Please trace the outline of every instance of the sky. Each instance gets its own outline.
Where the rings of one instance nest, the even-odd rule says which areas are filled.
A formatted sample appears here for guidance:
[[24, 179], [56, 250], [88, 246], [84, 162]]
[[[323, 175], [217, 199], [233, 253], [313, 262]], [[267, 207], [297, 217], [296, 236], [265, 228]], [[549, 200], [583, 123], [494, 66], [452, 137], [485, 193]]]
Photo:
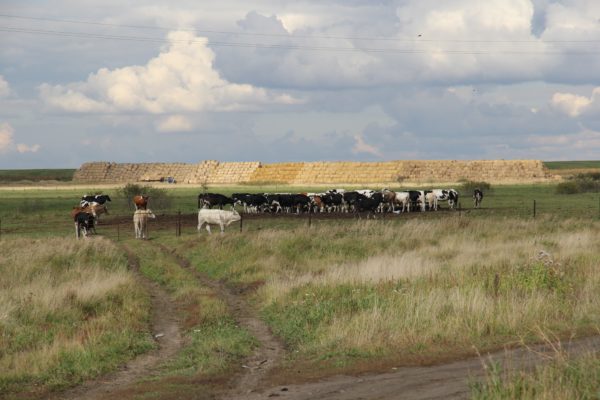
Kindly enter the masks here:
[[265, 162], [354, 160], [365, 161], [435, 159], [512, 159], [579, 160], [600, 159], [600, 2], [591, 0], [333, 0], [127, 1], [106, 0], [0, 1], [0, 168], [75, 168], [89, 161], [138, 162], [260, 161]]

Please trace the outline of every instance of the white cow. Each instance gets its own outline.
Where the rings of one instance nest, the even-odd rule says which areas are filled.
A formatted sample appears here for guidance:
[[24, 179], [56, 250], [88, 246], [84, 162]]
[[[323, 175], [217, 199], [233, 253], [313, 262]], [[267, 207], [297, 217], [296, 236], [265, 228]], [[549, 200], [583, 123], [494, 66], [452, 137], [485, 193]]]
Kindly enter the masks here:
[[148, 218], [156, 219], [156, 217], [150, 209], [137, 209], [134, 214], [133, 219], [135, 234], [135, 239], [147, 239], [147, 224]]
[[210, 225], [219, 225], [221, 230], [221, 234], [225, 233], [224, 232], [224, 227], [227, 226], [236, 221], [239, 221], [241, 218], [240, 214], [235, 210], [231, 211], [214, 209], [200, 209], [198, 213], [198, 225], [197, 230], [200, 231], [202, 227], [202, 225], [206, 224], [206, 229], [210, 235], [211, 234]]
[[425, 195], [425, 200], [429, 208], [429, 210], [433, 211], [437, 211], [438, 209], [438, 198], [436, 194], [432, 192], [430, 192]]

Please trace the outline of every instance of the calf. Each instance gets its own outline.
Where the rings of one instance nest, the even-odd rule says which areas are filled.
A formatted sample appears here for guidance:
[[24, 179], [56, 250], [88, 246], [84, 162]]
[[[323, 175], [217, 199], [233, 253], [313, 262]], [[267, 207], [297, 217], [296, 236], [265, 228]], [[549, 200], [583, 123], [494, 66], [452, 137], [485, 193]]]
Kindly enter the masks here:
[[481, 204], [483, 197], [483, 192], [479, 189], [478, 188], [474, 190], [473, 196], [474, 204], [474, 208], [479, 208]]
[[241, 219], [241, 217], [237, 211], [214, 210], [208, 209], [200, 209], [198, 213], [198, 223], [197, 230], [200, 231], [202, 227], [202, 225], [206, 224], [206, 229], [210, 235], [211, 233], [210, 225], [220, 225], [221, 234], [225, 233], [224, 232], [224, 227], [229, 225], [232, 223]]
[[93, 233], [95, 233], [95, 227], [94, 216], [90, 213], [81, 211], [77, 211], [73, 216], [75, 227], [76, 234], [76, 238], [79, 239], [82, 233], [86, 238]]
[[147, 228], [148, 218], [155, 219], [156, 217], [151, 210], [147, 209], [139, 209], [134, 212], [133, 219], [134, 228], [135, 234], [135, 239], [147, 239], [147, 232], [148, 232]]

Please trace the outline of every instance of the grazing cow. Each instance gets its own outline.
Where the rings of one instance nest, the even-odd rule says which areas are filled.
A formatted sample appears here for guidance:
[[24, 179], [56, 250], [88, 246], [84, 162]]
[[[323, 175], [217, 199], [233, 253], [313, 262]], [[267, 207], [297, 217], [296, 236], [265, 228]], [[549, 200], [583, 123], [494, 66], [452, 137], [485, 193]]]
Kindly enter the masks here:
[[325, 203], [323, 199], [323, 197], [326, 195], [322, 194], [308, 194], [308, 195], [311, 200], [311, 211], [315, 212], [325, 212]]
[[479, 188], [475, 189], [473, 194], [474, 206], [475, 208], [479, 208], [481, 204], [483, 197], [483, 193]]
[[432, 211], [437, 211], [438, 209], [438, 199], [436, 195], [436, 194], [431, 191], [428, 191], [425, 195], [425, 201], [429, 210]]
[[198, 208], [207, 208], [212, 209], [213, 206], [218, 206], [222, 210], [224, 205], [230, 204], [233, 209], [234, 204], [234, 200], [231, 198], [221, 194], [215, 193], [203, 193], [198, 196]]
[[234, 202], [234, 204], [238, 204], [244, 206], [244, 212], [248, 213], [262, 211], [267, 206], [268, 202], [267, 198], [263, 194], [240, 193], [235, 193], [232, 195], [232, 199]]
[[83, 233], [83, 237], [87, 237], [93, 233], [95, 233], [95, 220], [94, 216], [90, 213], [81, 211], [77, 211], [73, 216], [75, 227], [76, 234], [76, 238], [79, 239]]
[[135, 234], [135, 239], [147, 239], [148, 235], [148, 231], [147, 226], [149, 218], [153, 219], [157, 218], [150, 209], [139, 209], [134, 212], [133, 219], [134, 228]]
[[107, 195], [85, 195], [81, 197], [80, 206], [84, 207], [88, 205], [94, 205], [92, 204], [100, 205], [104, 205], [107, 201], [111, 201], [110, 197]]
[[396, 199], [396, 193], [386, 188], [384, 188], [381, 192], [383, 196], [383, 201], [381, 205], [381, 211], [389, 211], [393, 212], [395, 211]]
[[134, 196], [133, 200], [136, 210], [146, 210], [147, 208], [148, 203], [149, 199], [149, 196], [145, 195], [138, 195]]
[[221, 210], [204, 209], [200, 209], [198, 213], [198, 223], [197, 230], [200, 231], [202, 227], [202, 225], [206, 224], [206, 229], [210, 235], [211, 234], [210, 225], [220, 225], [221, 234], [225, 233], [224, 232], [224, 227], [229, 225], [232, 223], [241, 219], [241, 217], [236, 210], [231, 211]]

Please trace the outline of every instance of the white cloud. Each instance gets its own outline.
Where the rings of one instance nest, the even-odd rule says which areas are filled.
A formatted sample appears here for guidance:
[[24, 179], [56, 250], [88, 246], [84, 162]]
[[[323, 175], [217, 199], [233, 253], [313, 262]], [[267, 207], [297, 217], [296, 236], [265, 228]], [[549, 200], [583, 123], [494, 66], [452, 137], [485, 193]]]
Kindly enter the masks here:
[[598, 155], [598, 150], [600, 147], [600, 132], [581, 127], [581, 132], [552, 136], [546, 136], [536, 135], [528, 137], [528, 142], [535, 146], [531, 149], [536, 151], [544, 159], [557, 159], [555, 160], [568, 159], [596, 159]]
[[13, 135], [14, 131], [10, 124], [6, 123], [0, 123], [0, 152], [5, 153], [9, 151], [12, 147], [13, 143]]
[[26, 153], [30, 152], [32, 153], [36, 153], [40, 150], [41, 146], [39, 144], [35, 144], [31, 146], [24, 144], [17, 144], [16, 147], [18, 152], [21, 153]]
[[0, 77], [0, 98], [5, 97], [7, 97], [10, 93], [10, 88], [8, 83], [1, 74]]
[[551, 102], [552, 106], [561, 111], [567, 114], [572, 117], [576, 117], [580, 115], [583, 111], [589, 107], [592, 102], [591, 99], [586, 97], [567, 93], [555, 93], [552, 98]]
[[366, 143], [361, 135], [358, 134], [354, 136], [355, 142], [354, 147], [353, 145], [352, 151], [354, 154], [365, 153], [373, 155], [379, 158], [384, 158], [383, 154], [382, 154], [381, 150], [374, 146]]
[[247, 84], [236, 84], [223, 79], [213, 66], [215, 57], [213, 51], [207, 47], [207, 39], [198, 37], [189, 32], [173, 32], [168, 35], [170, 43], [158, 56], [152, 59], [144, 66], [131, 66], [110, 70], [104, 67], [88, 77], [87, 81], [55, 86], [44, 84], [40, 86], [40, 97], [48, 105], [68, 112], [113, 113], [146, 112], [154, 114], [190, 111], [230, 111], [258, 109], [262, 106], [276, 104], [292, 104], [296, 101], [289, 95], [281, 95]]
[[193, 129], [193, 125], [189, 118], [182, 115], [172, 115], [160, 121], [157, 125], [157, 130], [161, 132], [175, 132], [190, 131]]

